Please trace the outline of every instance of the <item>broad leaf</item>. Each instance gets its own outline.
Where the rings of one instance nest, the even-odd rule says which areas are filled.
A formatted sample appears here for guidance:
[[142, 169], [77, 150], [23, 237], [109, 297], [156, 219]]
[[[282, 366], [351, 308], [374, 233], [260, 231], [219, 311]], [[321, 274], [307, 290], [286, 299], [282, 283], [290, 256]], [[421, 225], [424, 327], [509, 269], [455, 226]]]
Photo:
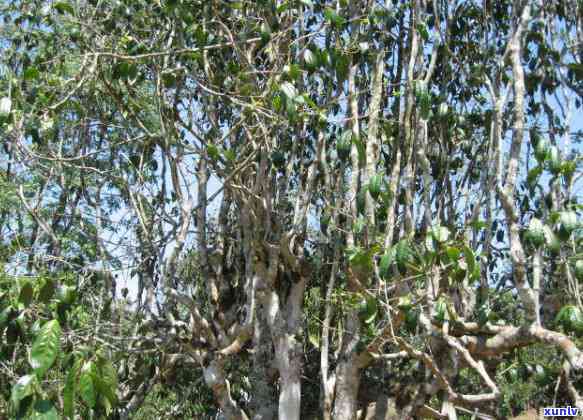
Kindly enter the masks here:
[[40, 400], [35, 403], [32, 414], [30, 417], [31, 420], [58, 420], [59, 418], [58, 414], [55, 408], [51, 402], [46, 400]]
[[74, 404], [77, 391], [77, 379], [81, 365], [82, 361], [81, 359], [75, 361], [73, 365], [69, 370], [66, 377], [65, 384], [63, 392], [63, 413], [66, 418], [74, 418], [75, 409]]
[[474, 253], [472, 249], [466, 245], [463, 245], [463, 251], [464, 259], [467, 266], [467, 270], [473, 280], [479, 279], [480, 274], [480, 266], [477, 261]]
[[395, 254], [397, 265], [399, 270], [403, 275], [407, 270], [408, 266], [414, 259], [414, 252], [407, 240], [400, 240], [395, 246]]
[[88, 406], [90, 408], [94, 408], [96, 404], [97, 396], [97, 391], [94, 378], [95, 376], [95, 365], [93, 361], [87, 361], [82, 366], [80, 375], [79, 379], [78, 390], [83, 400]]
[[12, 105], [12, 100], [8, 97], [3, 97], [0, 101], [0, 116], [4, 116], [10, 113]]
[[365, 308], [361, 315], [365, 324], [369, 324], [373, 322], [376, 318], [378, 310], [378, 306], [376, 298], [370, 296], [366, 297], [366, 303]]
[[576, 278], [580, 281], [583, 281], [583, 259], [576, 261], [575, 264], [574, 270]]
[[24, 79], [27, 80], [33, 80], [38, 78], [40, 74], [39, 70], [37, 68], [33, 67], [28, 67], [24, 72]]
[[565, 305], [559, 312], [556, 317], [555, 322], [562, 326], [566, 331], [570, 332], [574, 331], [580, 333], [578, 332], [583, 332], [583, 313], [580, 308], [574, 305]]
[[18, 380], [12, 389], [11, 400], [14, 405], [18, 410], [19, 405], [22, 400], [28, 396], [32, 395], [34, 392], [34, 388], [36, 383], [36, 377], [33, 375], [25, 375]]
[[72, 6], [68, 2], [64, 1], [59, 1], [61, 2], [55, 2], [53, 6], [55, 10], [62, 14], [68, 13], [69, 14], [73, 14], [74, 10]]
[[289, 82], [285, 82], [280, 86], [280, 90], [283, 92], [285, 96], [291, 100], [294, 100], [298, 94], [296, 89], [293, 84]]
[[449, 239], [450, 233], [449, 229], [447, 227], [439, 226], [434, 226], [431, 232], [434, 240], [439, 243], [443, 243], [447, 241]]
[[528, 172], [527, 177], [527, 184], [531, 189], [535, 187], [537, 185], [539, 178], [543, 171], [543, 168], [540, 166], [536, 166]]
[[50, 279], [46, 278], [43, 285], [39, 291], [38, 295], [38, 299], [42, 302], [44, 303], [48, 303], [53, 296], [55, 291], [55, 286], [54, 282]]
[[22, 286], [20, 290], [19, 297], [19, 302], [21, 302], [25, 307], [29, 306], [32, 300], [34, 290], [33, 289], [32, 285], [27, 280]]
[[342, 26], [346, 23], [346, 19], [339, 15], [332, 9], [329, 8], [324, 11], [324, 18], [334, 26], [338, 28]]
[[386, 279], [390, 274], [390, 268], [393, 263], [395, 259], [395, 250], [392, 246], [381, 258], [379, 264], [379, 274], [381, 278]]
[[44, 324], [36, 338], [33, 344], [30, 355], [30, 366], [34, 369], [37, 376], [41, 378], [44, 374], [53, 364], [60, 350], [60, 345], [61, 329], [57, 320], [51, 320]]
[[0, 312], [0, 330], [4, 328], [9, 321], [11, 317], [13, 310], [12, 306], [8, 306]]
[[368, 271], [372, 269], [372, 264], [373, 260], [370, 251], [367, 251], [360, 247], [353, 247], [355, 248], [350, 248], [346, 251], [348, 259], [350, 265], [356, 268], [363, 270]]
[[118, 384], [117, 372], [110, 361], [102, 357], [101, 356], [98, 360], [99, 375], [97, 377], [97, 385], [99, 393], [105, 396], [111, 405], [115, 404], [117, 401], [116, 391]]
[[308, 328], [308, 340], [315, 348], [319, 348], [320, 346], [320, 339], [319, 328], [309, 325]]

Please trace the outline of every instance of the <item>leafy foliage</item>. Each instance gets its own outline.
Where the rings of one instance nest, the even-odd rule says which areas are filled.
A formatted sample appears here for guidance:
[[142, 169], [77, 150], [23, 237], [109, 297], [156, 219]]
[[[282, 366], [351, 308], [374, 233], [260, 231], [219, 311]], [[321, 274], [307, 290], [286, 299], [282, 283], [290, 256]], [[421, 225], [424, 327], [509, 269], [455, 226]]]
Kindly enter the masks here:
[[18, 0], [0, 2], [0, 339], [0, 417], [15, 418], [294, 418], [354, 418], [360, 409], [369, 418], [375, 406], [392, 406], [397, 418], [424, 417], [429, 412], [476, 409], [491, 417], [506, 418], [528, 408], [554, 405], [559, 394], [569, 404], [581, 401], [583, 238], [581, 219], [581, 129], [578, 118], [583, 100], [581, 36], [583, 7], [577, 1], [411, 2], [286, 1], [112, 0], [65, 1]]

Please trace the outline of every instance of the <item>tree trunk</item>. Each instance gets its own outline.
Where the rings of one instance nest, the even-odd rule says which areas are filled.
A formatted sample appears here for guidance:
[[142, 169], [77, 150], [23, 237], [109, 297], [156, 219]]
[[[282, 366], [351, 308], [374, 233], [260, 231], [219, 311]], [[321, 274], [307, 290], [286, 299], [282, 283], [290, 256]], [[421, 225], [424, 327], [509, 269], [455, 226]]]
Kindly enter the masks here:
[[358, 400], [358, 394], [360, 383], [360, 368], [358, 364], [358, 353], [356, 350], [360, 337], [359, 331], [360, 327], [360, 322], [357, 311], [353, 311], [348, 315], [346, 329], [343, 340], [344, 344], [336, 370], [336, 395], [333, 414], [332, 418], [336, 420], [354, 420], [356, 416]]

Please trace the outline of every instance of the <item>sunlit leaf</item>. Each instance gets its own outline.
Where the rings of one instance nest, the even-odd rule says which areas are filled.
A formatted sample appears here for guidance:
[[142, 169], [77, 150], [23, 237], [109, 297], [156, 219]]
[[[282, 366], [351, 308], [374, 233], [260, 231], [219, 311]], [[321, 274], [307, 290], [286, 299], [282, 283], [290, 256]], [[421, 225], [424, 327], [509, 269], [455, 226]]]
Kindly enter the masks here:
[[8, 97], [4, 97], [0, 99], [0, 116], [8, 115], [11, 111], [12, 106], [12, 102], [10, 98]]
[[291, 100], [294, 100], [298, 94], [296, 88], [289, 82], [285, 82], [281, 84], [280, 88], [284, 95]]
[[449, 229], [447, 227], [439, 226], [434, 226], [431, 231], [433, 239], [439, 243], [444, 243], [449, 239], [450, 233]]

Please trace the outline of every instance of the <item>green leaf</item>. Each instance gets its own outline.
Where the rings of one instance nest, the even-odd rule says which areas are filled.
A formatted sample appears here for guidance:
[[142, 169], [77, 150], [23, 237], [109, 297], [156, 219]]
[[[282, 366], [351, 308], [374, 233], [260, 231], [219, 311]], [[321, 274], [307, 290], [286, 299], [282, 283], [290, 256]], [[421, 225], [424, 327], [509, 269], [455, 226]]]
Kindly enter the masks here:
[[136, 64], [129, 63], [129, 62], [124, 61], [117, 64], [113, 67], [112, 76], [113, 79], [132, 79], [136, 77], [138, 73], [138, 68]]
[[40, 400], [35, 403], [33, 409], [33, 413], [29, 418], [32, 420], [58, 420], [59, 417], [55, 408], [51, 402], [46, 400]]
[[283, 102], [282, 98], [281, 93], [277, 92], [279, 93], [274, 94], [273, 98], [272, 99], [272, 103], [273, 109], [277, 112], [281, 112], [283, 108], [283, 104], [281, 103]]
[[366, 148], [365, 144], [359, 137], [353, 136], [352, 138], [352, 142], [356, 145], [359, 159], [359, 162], [363, 163], [366, 159]]
[[375, 174], [369, 179], [368, 186], [368, 190], [372, 197], [372, 198], [376, 200], [379, 196], [381, 194], [383, 186], [383, 175], [381, 174]]
[[370, 296], [368, 296], [366, 300], [366, 310], [364, 314], [364, 320], [365, 324], [369, 324], [373, 322], [376, 318], [378, 311], [378, 306], [377, 301], [374, 297]]
[[447, 301], [444, 297], [440, 297], [435, 304], [435, 311], [434, 318], [437, 320], [442, 322], [449, 318], [449, 314], [447, 308]]
[[386, 279], [390, 274], [390, 268], [393, 263], [395, 259], [395, 251], [392, 246], [381, 258], [379, 264], [379, 274], [381, 278]]
[[102, 357], [98, 358], [98, 368], [99, 374], [97, 377], [97, 386], [99, 393], [105, 396], [111, 405], [113, 405], [117, 403], [116, 391], [118, 384], [117, 372], [110, 361]]
[[55, 291], [55, 286], [54, 282], [50, 279], [46, 278], [43, 285], [39, 291], [38, 298], [41, 302], [46, 303], [48, 303], [53, 296]]
[[348, 75], [350, 63], [350, 60], [348, 56], [344, 54], [335, 54], [334, 58], [336, 75], [338, 84], [341, 85], [346, 79]]
[[286, 111], [288, 119], [293, 123], [297, 120], [297, 107], [293, 101], [286, 101]]
[[340, 137], [337, 141], [336, 145], [336, 149], [338, 154], [338, 157], [342, 160], [346, 160], [350, 156], [352, 144], [352, 131], [349, 129], [343, 131]]
[[550, 156], [550, 146], [548, 142], [545, 138], [540, 137], [537, 133], [531, 130], [531, 138], [534, 143], [534, 151], [535, 157], [540, 164], [544, 163]]
[[559, 312], [556, 317], [555, 322], [562, 326], [566, 331], [571, 332], [579, 332], [583, 331], [583, 312], [577, 306], [571, 305], [565, 305]]
[[403, 296], [399, 297], [396, 306], [399, 309], [404, 311], [408, 311], [413, 308], [413, 304], [412, 302], [411, 295], [410, 294]]
[[29, 306], [32, 300], [34, 290], [30, 282], [26, 281], [22, 286], [19, 295], [19, 302], [21, 302], [25, 307]]
[[575, 276], [579, 281], [583, 281], [583, 259], [576, 261], [575, 264], [574, 270]]
[[465, 245], [464, 244], [463, 249], [464, 259], [466, 263], [468, 272], [472, 280], [477, 280], [480, 276], [480, 266], [472, 249]]
[[347, 257], [350, 264], [354, 267], [365, 270], [369, 270], [372, 269], [372, 257], [371, 253], [366, 251], [360, 247], [355, 247], [347, 249]]
[[303, 60], [305, 65], [309, 70], [313, 70], [317, 68], [319, 64], [318, 61], [318, 55], [309, 49], [306, 49], [303, 54]]
[[11, 399], [13, 404], [17, 410], [21, 401], [28, 396], [32, 395], [34, 392], [34, 388], [37, 383], [35, 375], [26, 375], [21, 377], [12, 388]]
[[543, 168], [540, 166], [536, 166], [528, 172], [527, 177], [527, 184], [531, 189], [535, 187], [537, 185], [538, 181], [539, 178], [543, 171]]
[[166, 73], [162, 75], [162, 80], [165, 88], [172, 88], [176, 86], [176, 83], [177, 79], [175, 74], [170, 73]]
[[491, 317], [492, 311], [490, 305], [487, 303], [480, 305], [480, 306], [478, 310], [478, 324], [481, 326], [485, 325], [490, 319]]
[[82, 366], [80, 375], [79, 380], [78, 390], [83, 400], [88, 406], [90, 408], [94, 408], [96, 404], [97, 400], [97, 392], [94, 379], [95, 375], [95, 365], [93, 361], [86, 361]]
[[477, 221], [472, 221], [470, 224], [470, 226], [477, 230], [480, 230], [488, 227], [489, 225], [486, 221], [480, 220], [475, 220]]
[[576, 79], [579, 81], [583, 80], [583, 64], [579, 63], [569, 63], [571, 64], [567, 64], [567, 66], [570, 70], [574, 72]]
[[447, 247], [446, 252], [446, 253], [448, 257], [451, 262], [457, 263], [458, 260], [461, 254], [461, 250], [459, 248], [455, 247], [451, 246], [453, 247]]
[[327, 8], [324, 12], [324, 18], [333, 26], [337, 28], [341, 27], [346, 23], [346, 19], [336, 13], [337, 12], [330, 8]]
[[424, 81], [418, 80], [415, 84], [415, 93], [418, 106], [419, 106], [421, 118], [426, 120], [429, 118], [431, 109], [431, 97], [427, 85]]
[[278, 168], [283, 168], [287, 162], [286, 158], [285, 153], [280, 150], [275, 150], [271, 155], [271, 160], [274, 166]]
[[360, 301], [358, 305], [359, 318], [366, 324], [370, 324], [375, 320], [377, 313], [378, 309], [377, 300], [371, 296], [361, 297]]
[[366, 198], [366, 194], [368, 187], [366, 184], [357, 194], [356, 199], [357, 205], [357, 209], [358, 213], [364, 213], [365, 211]]
[[53, 364], [60, 350], [60, 343], [61, 329], [57, 320], [52, 320], [45, 323], [33, 343], [30, 355], [30, 365], [35, 371], [37, 377], [41, 378], [44, 374]]
[[444, 119], [448, 116], [449, 112], [449, 108], [447, 103], [442, 103], [439, 105], [438, 112], [438, 116], [443, 119]]
[[535, 247], [538, 247], [543, 245], [545, 241], [544, 225], [540, 219], [536, 218], [532, 218], [529, 224], [529, 226], [525, 236], [525, 239]]
[[561, 244], [559, 240], [555, 234], [549, 226], [546, 225], [543, 227], [544, 231], [545, 244], [551, 253], [551, 254], [555, 255], [560, 252]]
[[418, 309], [413, 310], [409, 309], [405, 311], [405, 327], [407, 330], [412, 332], [415, 331], [419, 322], [420, 310]]
[[320, 346], [320, 340], [319, 329], [311, 326], [308, 326], [308, 340], [315, 348], [319, 348]]
[[573, 160], [569, 160], [562, 163], [561, 172], [566, 179], [569, 180], [571, 179], [575, 172], [577, 167], [577, 163]]
[[70, 286], [64, 285], [58, 289], [58, 299], [62, 302], [66, 304], [72, 304], [74, 301], [76, 297], [76, 290], [74, 286]]
[[34, 67], [27, 67], [23, 75], [24, 79], [29, 81], [32, 80], [36, 79], [39, 77], [40, 73], [38, 69]]
[[294, 100], [298, 94], [297, 90], [296, 89], [292, 83], [288, 82], [285, 82], [281, 84], [280, 89], [284, 94], [285, 96], [291, 100]]
[[301, 95], [299, 94], [292, 100], [296, 103], [302, 105], [306, 103], [306, 99], [304, 95]]
[[0, 331], [3, 329], [8, 322], [12, 314], [13, 310], [12, 306], [7, 306], [7, 307], [3, 309], [0, 313]]
[[217, 146], [213, 144], [208, 144], [207, 147], [207, 153], [210, 158], [214, 161], [218, 161], [220, 157], [220, 155], [219, 150]]
[[427, 26], [424, 22], [421, 22], [416, 25], [416, 28], [423, 40], [426, 41], [429, 39], [429, 32]]
[[[284, 72], [288, 74], [290, 79], [295, 80], [296, 80], [301, 76], [302, 72], [300, 66], [297, 64], [293, 64], [289, 65], [284, 66]], [[296, 94], [297, 96], [297, 92], [296, 90]]]
[[357, 234], [359, 234], [363, 232], [366, 226], [366, 220], [363, 216], [359, 216], [355, 222], [353, 224], [353, 231]]
[[64, 1], [60, 1], [53, 4], [53, 8], [59, 12], [60, 14], [64, 14], [66, 13], [70, 14], [74, 14], [74, 8], [69, 3]]
[[579, 225], [577, 218], [577, 214], [572, 211], [564, 211], [560, 212], [559, 221], [560, 224], [569, 234], [573, 232]]
[[69, 370], [66, 377], [65, 384], [63, 392], [63, 413], [66, 418], [73, 418], [75, 413], [75, 408], [74, 403], [77, 390], [77, 378], [81, 366], [82, 360], [78, 359]]
[[429, 233], [428, 233], [425, 238], [425, 240], [424, 242], [426, 250], [430, 253], [432, 253], [436, 251], [436, 245], [432, 235]]
[[263, 22], [260, 27], [260, 36], [263, 44], [266, 44], [271, 38], [271, 30], [269, 26], [266, 22]]
[[399, 271], [403, 274], [407, 271], [408, 266], [414, 259], [414, 253], [407, 240], [404, 239], [400, 241], [395, 245], [395, 257]]
[[450, 233], [449, 229], [447, 227], [439, 226], [434, 226], [432, 229], [431, 233], [434, 240], [439, 243], [444, 243], [449, 239]]
[[562, 168], [562, 162], [558, 148], [555, 146], [550, 147], [548, 162], [548, 166], [549, 170], [553, 175], [557, 175], [561, 172]]
[[0, 116], [5, 116], [9, 114], [10, 114], [12, 105], [12, 100], [8, 97], [4, 97], [0, 99]]

